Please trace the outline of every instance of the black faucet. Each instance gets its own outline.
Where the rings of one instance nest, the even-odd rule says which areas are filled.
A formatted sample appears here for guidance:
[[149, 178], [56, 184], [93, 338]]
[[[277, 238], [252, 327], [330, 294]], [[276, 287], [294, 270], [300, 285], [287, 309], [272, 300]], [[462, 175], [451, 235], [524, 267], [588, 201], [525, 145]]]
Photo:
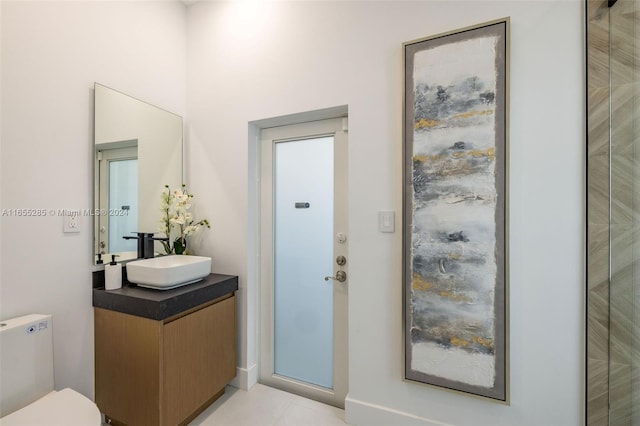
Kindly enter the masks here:
[[137, 236], [123, 236], [124, 239], [137, 239], [137, 258], [141, 259], [154, 258], [154, 240], [168, 241], [168, 237], [154, 237], [154, 233], [136, 232]]

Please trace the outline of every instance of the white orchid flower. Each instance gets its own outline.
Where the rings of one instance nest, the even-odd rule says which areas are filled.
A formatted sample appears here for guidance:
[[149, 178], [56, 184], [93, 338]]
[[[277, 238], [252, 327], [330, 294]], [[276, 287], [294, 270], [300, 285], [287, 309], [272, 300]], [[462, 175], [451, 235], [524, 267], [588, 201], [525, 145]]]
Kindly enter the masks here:
[[183, 216], [178, 215], [174, 215], [174, 216], [170, 218], [170, 222], [175, 224], [184, 225], [185, 221]]
[[181, 239], [183, 246], [185, 243], [185, 237], [194, 233], [202, 226], [210, 227], [208, 220], [204, 219], [194, 224], [193, 215], [188, 211], [191, 207], [191, 199], [193, 195], [189, 193], [184, 185], [179, 189], [171, 190], [166, 184], [164, 189], [161, 194], [161, 198], [160, 209], [163, 213], [158, 230], [158, 232], [163, 233], [169, 238], [169, 242], [162, 242], [168, 255], [172, 253], [174, 249], [175, 242]]

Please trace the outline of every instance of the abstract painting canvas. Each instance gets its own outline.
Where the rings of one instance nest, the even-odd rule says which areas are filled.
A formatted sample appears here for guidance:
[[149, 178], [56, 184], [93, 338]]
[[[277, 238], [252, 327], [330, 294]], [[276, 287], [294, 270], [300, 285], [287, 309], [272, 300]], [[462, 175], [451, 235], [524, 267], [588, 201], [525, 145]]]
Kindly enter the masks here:
[[404, 138], [404, 314], [405, 339], [405, 379], [442, 387], [508, 403], [507, 196], [507, 160], [508, 18], [404, 44], [405, 75]]

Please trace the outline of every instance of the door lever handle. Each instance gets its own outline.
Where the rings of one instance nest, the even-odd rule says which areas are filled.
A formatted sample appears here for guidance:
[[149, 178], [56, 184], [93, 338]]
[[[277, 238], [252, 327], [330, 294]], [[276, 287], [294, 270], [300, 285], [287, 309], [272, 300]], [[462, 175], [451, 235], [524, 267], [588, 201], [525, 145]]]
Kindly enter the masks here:
[[339, 272], [338, 270], [335, 277], [329, 276], [324, 277], [324, 280], [327, 281], [331, 279], [340, 282], [345, 282], [347, 277], [347, 276], [345, 272], [340, 270]]

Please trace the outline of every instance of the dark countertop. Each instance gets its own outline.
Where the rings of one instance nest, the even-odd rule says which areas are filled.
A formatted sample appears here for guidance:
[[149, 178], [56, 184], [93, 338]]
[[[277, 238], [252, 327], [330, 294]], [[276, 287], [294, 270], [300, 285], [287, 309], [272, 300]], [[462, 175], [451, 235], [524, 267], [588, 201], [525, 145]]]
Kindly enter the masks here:
[[200, 282], [169, 290], [157, 290], [140, 287], [126, 283], [121, 289], [105, 291], [104, 287], [93, 288], [93, 306], [119, 312], [156, 320], [162, 320], [216, 299], [227, 294], [232, 293], [238, 289], [238, 277], [230, 275], [211, 274]]

